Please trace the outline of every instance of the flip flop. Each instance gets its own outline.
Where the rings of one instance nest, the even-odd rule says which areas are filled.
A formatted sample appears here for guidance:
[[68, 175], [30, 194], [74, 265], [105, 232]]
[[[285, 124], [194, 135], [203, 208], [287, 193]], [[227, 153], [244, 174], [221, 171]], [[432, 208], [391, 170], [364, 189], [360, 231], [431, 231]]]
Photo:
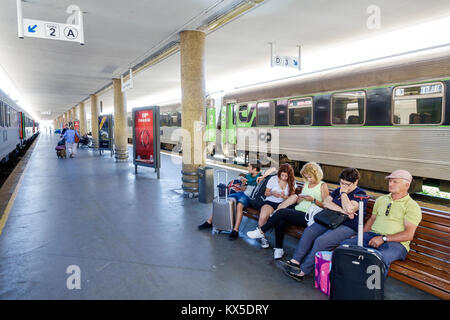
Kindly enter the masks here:
[[291, 271], [286, 270], [285, 273], [286, 275], [299, 282], [301, 282], [303, 279], [305, 275], [301, 276], [299, 276], [299, 274], [301, 271], [297, 274], [298, 273], [289, 272]]
[[300, 265], [298, 264], [292, 263], [289, 259], [288, 261], [284, 260], [280, 260], [280, 262], [286, 266], [287, 266], [295, 270], [300, 270]]

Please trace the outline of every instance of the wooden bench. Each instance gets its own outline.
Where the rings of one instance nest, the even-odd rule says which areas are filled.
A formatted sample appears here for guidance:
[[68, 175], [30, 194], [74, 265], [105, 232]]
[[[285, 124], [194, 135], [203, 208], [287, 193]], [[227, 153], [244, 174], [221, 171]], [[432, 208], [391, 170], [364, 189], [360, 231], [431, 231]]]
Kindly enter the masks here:
[[[405, 261], [396, 261], [391, 264], [388, 275], [394, 278], [413, 286], [438, 297], [446, 300], [450, 299], [450, 213], [446, 212], [422, 207], [422, 219], [415, 233], [414, 239], [410, 242], [410, 250]], [[303, 232], [304, 227], [288, 225], [286, 229], [285, 233], [296, 238], [300, 238]], [[259, 210], [251, 208], [244, 208], [244, 215], [255, 220], [259, 220]], [[365, 222], [370, 218], [375, 200], [369, 198], [365, 218]], [[301, 193], [301, 185], [297, 185], [296, 194]]]

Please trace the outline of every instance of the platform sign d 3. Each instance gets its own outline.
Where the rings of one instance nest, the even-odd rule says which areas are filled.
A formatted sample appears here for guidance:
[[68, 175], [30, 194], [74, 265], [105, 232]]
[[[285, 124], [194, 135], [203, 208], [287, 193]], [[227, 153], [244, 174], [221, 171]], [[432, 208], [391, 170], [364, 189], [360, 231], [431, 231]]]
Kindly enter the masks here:
[[134, 108], [133, 111], [133, 162], [135, 166], [135, 171], [137, 174], [137, 166], [142, 166], [153, 167], [157, 173], [158, 179], [160, 178], [160, 123], [159, 106], [151, 106], [153, 107]]

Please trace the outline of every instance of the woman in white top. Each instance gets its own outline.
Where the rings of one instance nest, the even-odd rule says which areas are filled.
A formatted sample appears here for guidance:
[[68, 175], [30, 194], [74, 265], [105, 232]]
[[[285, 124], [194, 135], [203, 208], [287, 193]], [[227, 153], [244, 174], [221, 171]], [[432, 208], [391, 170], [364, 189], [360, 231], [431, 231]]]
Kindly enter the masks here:
[[[272, 177], [268, 182], [266, 187], [265, 194], [266, 198], [260, 210], [260, 214], [258, 223], [258, 227], [262, 227], [267, 221], [272, 213], [286, 200], [295, 194], [295, 180], [294, 171], [291, 165], [286, 163], [280, 166], [277, 176]], [[264, 235], [261, 239], [261, 247], [268, 248], [269, 244]], [[294, 203], [289, 207], [295, 207]]]

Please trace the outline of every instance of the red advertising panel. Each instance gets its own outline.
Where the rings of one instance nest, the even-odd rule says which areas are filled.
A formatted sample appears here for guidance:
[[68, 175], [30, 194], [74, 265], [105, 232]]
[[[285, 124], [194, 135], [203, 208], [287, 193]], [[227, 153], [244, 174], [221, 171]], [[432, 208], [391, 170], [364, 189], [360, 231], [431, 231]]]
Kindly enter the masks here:
[[154, 148], [153, 134], [154, 130], [154, 117], [153, 110], [141, 110], [135, 112], [135, 144], [136, 148], [135, 159], [136, 162], [141, 162], [149, 164], [153, 164], [155, 159]]

